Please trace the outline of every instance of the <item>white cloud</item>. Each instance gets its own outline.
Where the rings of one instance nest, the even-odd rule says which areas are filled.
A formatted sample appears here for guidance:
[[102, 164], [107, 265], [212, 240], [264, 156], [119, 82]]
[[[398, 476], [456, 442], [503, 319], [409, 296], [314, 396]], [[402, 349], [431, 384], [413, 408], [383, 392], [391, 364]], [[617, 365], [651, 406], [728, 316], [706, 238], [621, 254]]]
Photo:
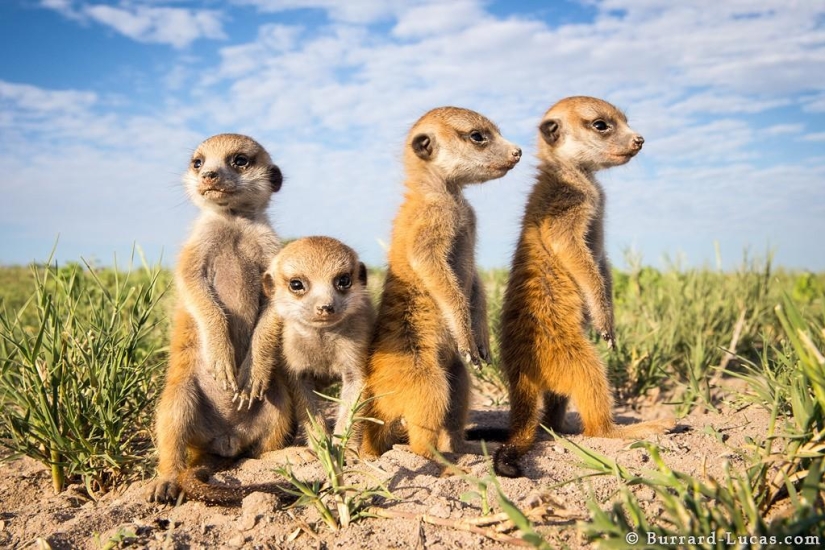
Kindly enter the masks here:
[[761, 129], [761, 134], [769, 136], [775, 136], [791, 134], [798, 134], [804, 131], [804, 124], [777, 124]]
[[97, 94], [86, 91], [64, 90], [47, 90], [29, 85], [0, 81], [0, 100], [8, 109], [7, 114], [35, 112], [40, 112], [44, 115], [54, 111], [66, 111], [77, 108], [88, 108], [97, 102]]
[[392, 30], [392, 34], [401, 38], [417, 38], [454, 32], [473, 25], [485, 18], [484, 10], [477, 2], [470, 0], [458, 0], [447, 3], [417, 5], [401, 14], [396, 25]]
[[174, 7], [155, 6], [153, 2], [123, 1], [117, 6], [99, 3], [75, 2], [68, 0], [41, 0], [41, 7], [55, 10], [70, 19], [81, 21], [90, 20], [111, 28], [123, 35], [139, 42], [165, 44], [178, 48], [185, 48], [198, 39], [225, 39], [220, 12], [216, 10], [203, 10]]
[[810, 112], [818, 113], [825, 112], [825, 94], [815, 95], [817, 96], [808, 97], [803, 99], [803, 110]]
[[825, 142], [825, 132], [819, 132], [815, 133], [811, 133], [804, 135], [801, 139], [805, 141], [818, 142]]
[[177, 48], [182, 48], [201, 38], [220, 39], [225, 38], [219, 13], [212, 10], [193, 10], [182, 8], [135, 6], [130, 8], [116, 7], [99, 4], [89, 4], [82, 7], [82, 12], [93, 20], [111, 27], [125, 36], [141, 42], [167, 44]]

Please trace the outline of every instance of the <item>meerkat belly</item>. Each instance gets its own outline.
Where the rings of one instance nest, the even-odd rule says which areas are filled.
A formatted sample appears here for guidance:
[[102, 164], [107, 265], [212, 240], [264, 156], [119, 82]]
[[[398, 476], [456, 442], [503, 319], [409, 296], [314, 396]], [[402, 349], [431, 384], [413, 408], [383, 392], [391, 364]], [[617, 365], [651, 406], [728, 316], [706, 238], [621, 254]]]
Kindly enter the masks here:
[[227, 250], [216, 257], [211, 270], [211, 281], [213, 290], [227, 317], [230, 331], [230, 338], [235, 348], [236, 360], [239, 365], [245, 358], [254, 326], [259, 313], [261, 298], [261, 269], [253, 255], [245, 255], [240, 247]]
[[198, 388], [202, 395], [201, 423], [202, 429], [192, 437], [194, 445], [218, 456], [229, 457], [236, 457], [266, 435], [262, 432], [266, 427], [259, 420], [266, 413], [266, 408], [272, 405], [264, 401], [255, 401], [249, 408], [245, 407], [238, 410], [237, 403], [233, 403], [233, 394], [224, 390], [210, 377], [198, 377]]
[[337, 357], [336, 334], [330, 331], [312, 330], [286, 330], [284, 336], [284, 343], [283, 350], [284, 358], [289, 366], [290, 371], [319, 379], [328, 379], [340, 377], [340, 366]]
[[522, 316], [527, 320], [545, 325], [557, 330], [571, 326], [579, 326], [582, 315], [583, 302], [580, 290], [567, 269], [557, 256], [539, 243], [526, 243], [519, 247], [511, 278], [511, 295], [507, 297], [505, 306], [512, 315]]
[[411, 351], [415, 352], [444, 346], [452, 343], [448, 326], [439, 307], [431, 295], [419, 285], [403, 281], [389, 274], [378, 320], [378, 347], [388, 350], [403, 348], [405, 353]]

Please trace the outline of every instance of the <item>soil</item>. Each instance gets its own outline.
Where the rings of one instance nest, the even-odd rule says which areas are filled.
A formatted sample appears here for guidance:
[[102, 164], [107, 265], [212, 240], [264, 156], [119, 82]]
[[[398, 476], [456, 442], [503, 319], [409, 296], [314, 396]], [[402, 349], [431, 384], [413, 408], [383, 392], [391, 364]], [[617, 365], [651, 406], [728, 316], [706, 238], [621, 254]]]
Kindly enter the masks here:
[[[334, 533], [313, 507], [286, 507], [274, 494], [252, 493], [237, 507], [211, 506], [191, 500], [175, 506], [148, 504], [144, 498], [148, 480], [135, 482], [92, 501], [80, 485], [72, 485], [56, 496], [52, 491], [48, 471], [35, 461], [23, 458], [0, 464], [0, 548], [101, 548], [129, 534], [121, 545], [150, 548], [318, 548], [341, 549], [380, 548], [511, 548], [511, 544], [458, 528], [482, 515], [480, 499], [461, 499], [461, 494], [478, 489], [461, 476], [445, 475], [443, 467], [413, 454], [401, 444], [377, 460], [358, 464], [355, 469], [369, 474], [353, 478], [355, 482], [373, 479], [381, 480], [398, 500], [379, 498], [372, 504], [388, 517], [365, 517]], [[591, 472], [578, 465], [578, 459], [547, 434], [542, 434], [532, 452], [522, 462], [526, 478], [499, 480], [504, 493], [522, 509], [545, 510], [535, 520], [536, 529], [554, 546], [585, 547], [589, 545], [575, 525], [589, 516], [585, 500], [593, 493], [605, 509], [616, 495], [617, 481], [608, 475], [568, 482]], [[694, 412], [679, 420], [676, 431], [657, 439], [668, 466], [702, 478], [721, 476], [725, 462], [740, 470], [745, 464], [738, 451], [747, 451], [750, 438], [760, 441], [766, 436], [771, 416], [762, 407], [721, 403], [719, 413]], [[574, 435], [565, 438], [608, 456], [634, 471], [653, 467], [646, 449], [631, 448], [631, 442]], [[265, 457], [242, 460], [215, 475], [215, 482], [248, 484], [280, 480], [273, 470], [279, 465], [276, 459]], [[619, 423], [673, 415], [673, 406], [660, 402], [646, 402], [639, 413], [627, 407], [616, 408]], [[507, 408], [474, 406], [470, 425], [507, 427]], [[483, 478], [489, 475], [488, 463], [482, 455], [457, 456], [457, 465], [472, 477]], [[324, 476], [317, 460], [293, 466], [295, 475], [301, 480], [320, 480]], [[651, 488], [633, 487], [653, 518], [658, 510]], [[492, 488], [489, 495], [493, 515], [501, 511]], [[568, 412], [568, 423], [577, 420], [575, 412]], [[493, 533], [495, 525], [475, 528]], [[509, 536], [519, 537], [518, 531], [510, 530]]]

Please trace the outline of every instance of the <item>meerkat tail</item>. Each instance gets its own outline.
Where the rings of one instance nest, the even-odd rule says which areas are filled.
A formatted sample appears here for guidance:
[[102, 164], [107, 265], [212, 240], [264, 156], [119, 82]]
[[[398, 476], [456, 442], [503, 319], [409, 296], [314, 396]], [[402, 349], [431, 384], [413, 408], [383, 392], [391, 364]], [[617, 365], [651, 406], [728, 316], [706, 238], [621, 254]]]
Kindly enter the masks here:
[[287, 499], [291, 496], [280, 486], [274, 483], [258, 484], [234, 487], [209, 483], [210, 475], [209, 469], [192, 467], [186, 469], [178, 475], [178, 482], [187, 499], [225, 506], [239, 505], [245, 497], [254, 492], [262, 492], [276, 495], [282, 500]]

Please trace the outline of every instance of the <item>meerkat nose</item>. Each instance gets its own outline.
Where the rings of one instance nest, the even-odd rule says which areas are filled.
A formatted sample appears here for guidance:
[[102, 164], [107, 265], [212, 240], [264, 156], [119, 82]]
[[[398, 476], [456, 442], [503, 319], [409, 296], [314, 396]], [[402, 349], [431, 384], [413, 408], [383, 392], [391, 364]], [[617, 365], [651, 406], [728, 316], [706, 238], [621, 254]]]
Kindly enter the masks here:
[[512, 153], [514, 158], [518, 160], [519, 159], [521, 158], [522, 152], [521, 148], [517, 147], [516, 147]]
[[215, 171], [206, 171], [208, 172], [204, 172], [201, 176], [203, 180], [209, 180], [207, 181], [216, 180], [218, 176], [218, 173]]
[[633, 144], [636, 149], [641, 149], [643, 145], [645, 140], [644, 139], [641, 135], [636, 135], [633, 139]]
[[317, 313], [320, 315], [327, 315], [335, 313], [334, 304], [324, 304], [316, 306]]

